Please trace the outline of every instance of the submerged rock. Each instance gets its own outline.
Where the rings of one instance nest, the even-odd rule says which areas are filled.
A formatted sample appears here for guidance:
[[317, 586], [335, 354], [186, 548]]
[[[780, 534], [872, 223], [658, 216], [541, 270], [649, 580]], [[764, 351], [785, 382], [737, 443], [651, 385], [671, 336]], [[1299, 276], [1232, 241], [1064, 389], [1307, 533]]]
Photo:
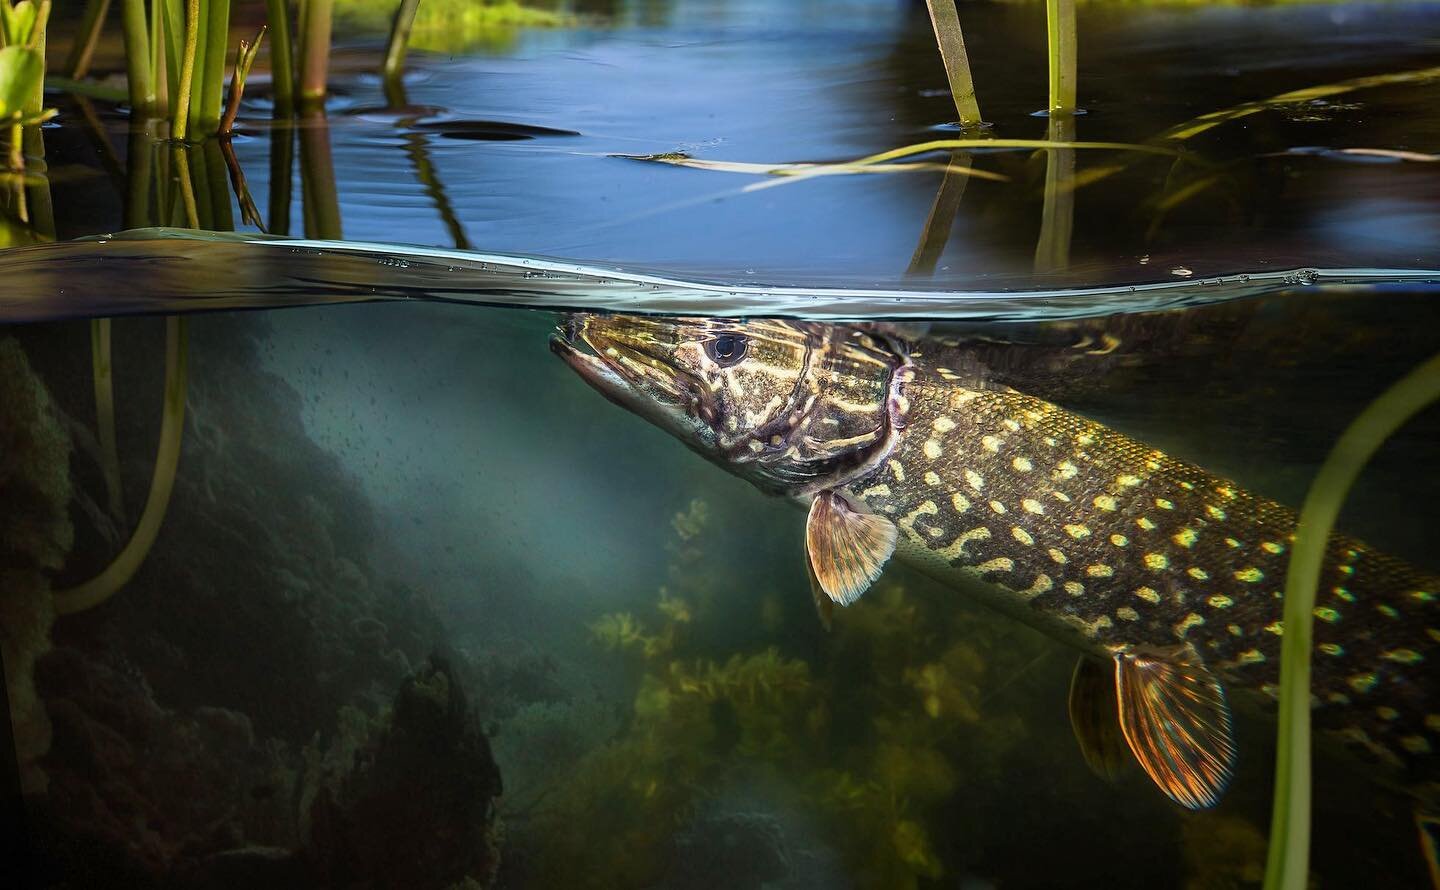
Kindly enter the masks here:
[[429, 665], [404, 681], [396, 697], [388, 724], [355, 759], [355, 769], [333, 790], [323, 789], [310, 810], [311, 838], [309, 857], [321, 883], [332, 886], [443, 888], [469, 880], [485, 887], [493, 881], [499, 862], [495, 806], [502, 789], [500, 775], [489, 746], [447, 661], [433, 656]]

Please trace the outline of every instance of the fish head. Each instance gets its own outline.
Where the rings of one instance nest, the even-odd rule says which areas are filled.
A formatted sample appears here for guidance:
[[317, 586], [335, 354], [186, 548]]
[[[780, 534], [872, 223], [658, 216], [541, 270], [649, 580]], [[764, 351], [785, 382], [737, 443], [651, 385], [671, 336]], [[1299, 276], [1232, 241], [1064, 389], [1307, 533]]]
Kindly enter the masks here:
[[711, 460], [776, 494], [806, 494], [874, 459], [876, 450], [890, 441], [901, 420], [900, 371], [909, 366], [904, 347], [894, 338], [852, 327], [785, 320], [749, 320], [582, 314], [571, 315], [552, 339], [552, 348], [588, 383], [612, 401], [656, 424]]

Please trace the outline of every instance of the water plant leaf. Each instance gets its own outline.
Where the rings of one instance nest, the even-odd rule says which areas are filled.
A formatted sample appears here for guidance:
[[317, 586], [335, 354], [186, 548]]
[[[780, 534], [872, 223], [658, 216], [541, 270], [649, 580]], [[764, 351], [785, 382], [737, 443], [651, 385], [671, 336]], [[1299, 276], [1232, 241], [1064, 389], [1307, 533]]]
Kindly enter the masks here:
[[0, 30], [3, 30], [5, 45], [25, 47], [30, 45], [36, 22], [39, 16], [39, 6], [31, 0], [21, 0], [13, 5], [8, 2], [0, 3]]
[[0, 48], [0, 120], [17, 117], [24, 112], [26, 103], [36, 90], [44, 72], [43, 60], [36, 50], [13, 44]]

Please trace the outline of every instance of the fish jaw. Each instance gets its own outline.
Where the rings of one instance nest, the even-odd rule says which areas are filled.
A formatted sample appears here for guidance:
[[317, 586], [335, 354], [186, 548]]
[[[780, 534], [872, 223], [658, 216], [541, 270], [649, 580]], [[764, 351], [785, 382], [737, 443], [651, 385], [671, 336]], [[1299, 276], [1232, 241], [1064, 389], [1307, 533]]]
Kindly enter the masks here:
[[694, 386], [681, 374], [668, 372], [646, 355], [613, 338], [605, 336], [591, 324], [592, 316], [576, 313], [549, 340], [551, 351], [559, 357], [587, 383], [609, 401], [655, 424], [705, 454], [712, 439], [708, 426], [699, 419], [694, 409], [698, 401]]

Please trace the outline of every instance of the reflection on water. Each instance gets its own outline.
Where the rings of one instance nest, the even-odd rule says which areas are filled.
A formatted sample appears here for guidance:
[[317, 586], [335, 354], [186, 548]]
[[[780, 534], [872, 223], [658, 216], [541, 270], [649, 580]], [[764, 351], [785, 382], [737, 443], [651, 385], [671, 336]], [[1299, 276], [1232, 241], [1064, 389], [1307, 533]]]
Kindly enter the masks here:
[[[1065, 709], [1076, 652], [899, 559], [824, 631], [810, 596], [805, 513], [754, 490], [603, 400], [544, 346], [553, 332], [578, 343], [587, 323], [554, 310], [788, 317], [830, 339], [901, 345], [915, 367], [1061, 406], [1278, 502], [1296, 504], [1337, 433], [1378, 391], [1436, 350], [1436, 21], [1423, 6], [1081, 10], [1080, 117], [1043, 120], [1042, 8], [970, 4], [961, 9], [991, 139], [961, 142], [922, 3], [773, 2], [554, 3], [581, 26], [520, 33], [500, 52], [411, 56], [405, 82], [382, 84], [368, 43], [338, 49], [336, 94], [325, 111], [276, 123], [262, 79], [253, 78], [235, 139], [183, 147], [161, 141], [106, 103], [56, 95], [59, 125], [30, 134], [31, 175], [0, 181], [0, 365], [0, 638], [35, 874], [52, 886], [763, 887], [1254, 886], [1266, 849], [1274, 723], [1239, 692], [1258, 654], [1271, 661], [1273, 596], [1247, 600], [1236, 586], [1284, 567], [1233, 564], [1214, 524], [1137, 549], [1149, 521], [1185, 496], [1160, 492], [1127, 529], [1061, 524], [1042, 604], [1107, 602], [1112, 631], [1150, 607], [1163, 582], [1128, 584], [1164, 555], [1170, 594], [1225, 581], [1160, 623], [1195, 635], [1209, 661], [1233, 654], [1235, 776], [1213, 810], [1173, 806], [1128, 753], [1109, 782], [1088, 769]], [[1410, 802], [1431, 765], [1427, 675], [1401, 682], [1434, 651], [1419, 582], [1404, 613], [1365, 578], [1330, 589], [1337, 621], [1316, 677], [1403, 696], [1368, 708], [1331, 699], [1329, 713], [1421, 764], [1399, 778], [1363, 758], [1323, 748], [1317, 767], [1314, 869], [1319, 886], [1423, 885]], [[928, 414], [909, 426], [913, 465], [876, 467], [908, 495], [937, 479], [937, 494], [896, 514], [906, 537], [960, 544], [938, 518], [966, 499], [989, 572], [1027, 562], [1042, 527], [1004, 479], [1036, 471], [1037, 455], [969, 449], [986, 467], [920, 467], [960, 448]], [[1390, 441], [1361, 480], [1341, 525], [1384, 553], [1434, 575], [1434, 412]], [[823, 387], [837, 432], [779, 444], [896, 443], [856, 420], [893, 400]], [[728, 343], [665, 351], [744, 363], [738, 322], [709, 321]], [[876, 176], [833, 164], [937, 140]], [[705, 391], [758, 399], [761, 377]], [[1117, 547], [1093, 565], [1076, 547]], [[670, 428], [675, 416], [633, 405]]]

